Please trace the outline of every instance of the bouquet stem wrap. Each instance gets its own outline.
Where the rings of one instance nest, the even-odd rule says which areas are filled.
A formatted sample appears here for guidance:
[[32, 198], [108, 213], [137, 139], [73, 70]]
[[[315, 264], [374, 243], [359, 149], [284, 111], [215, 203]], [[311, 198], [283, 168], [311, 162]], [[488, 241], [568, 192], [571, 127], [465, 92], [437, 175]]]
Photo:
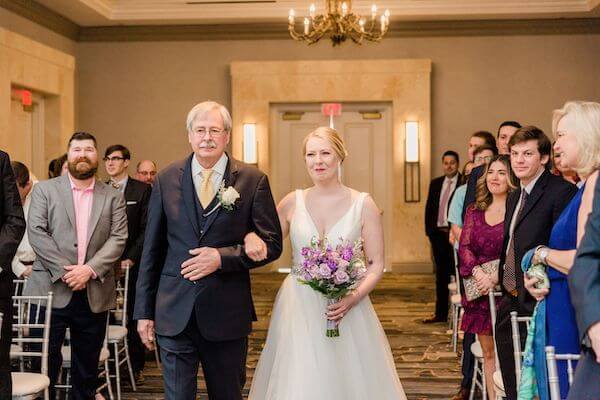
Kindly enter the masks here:
[[[327, 318], [327, 325], [326, 336], [329, 337], [338, 337], [340, 336], [339, 329], [339, 323], [338, 321], [334, 321]], [[327, 301], [328, 306], [332, 305], [338, 302], [338, 299], [334, 299], [328, 298]]]

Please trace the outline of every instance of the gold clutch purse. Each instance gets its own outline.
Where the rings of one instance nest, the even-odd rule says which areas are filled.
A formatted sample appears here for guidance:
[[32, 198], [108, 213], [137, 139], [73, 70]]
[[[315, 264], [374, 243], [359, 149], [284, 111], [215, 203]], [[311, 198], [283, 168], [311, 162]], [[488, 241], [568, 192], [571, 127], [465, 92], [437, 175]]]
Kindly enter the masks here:
[[[463, 278], [463, 282], [465, 295], [468, 301], [472, 301], [484, 295], [479, 291], [477, 287], [475, 277], [471, 276], [467, 278]], [[498, 270], [500, 259], [496, 259], [491, 261], [484, 263], [478, 266], [488, 275], [495, 273]]]

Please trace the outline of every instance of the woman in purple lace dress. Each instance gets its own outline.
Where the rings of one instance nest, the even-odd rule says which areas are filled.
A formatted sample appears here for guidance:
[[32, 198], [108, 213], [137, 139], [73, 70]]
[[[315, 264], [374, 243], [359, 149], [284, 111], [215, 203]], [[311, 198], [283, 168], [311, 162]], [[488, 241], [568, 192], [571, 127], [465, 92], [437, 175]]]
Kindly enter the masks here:
[[[516, 187], [514, 177], [511, 172], [509, 156], [502, 155], [493, 158], [477, 183], [476, 202], [467, 209], [459, 246], [459, 256], [460, 262], [459, 273], [464, 279], [472, 276], [479, 282], [484, 282], [492, 279], [480, 268], [481, 264], [500, 258], [503, 241], [505, 206], [507, 194]], [[461, 327], [464, 332], [477, 334], [483, 352], [486, 383], [489, 399], [495, 399], [493, 379], [493, 374], [495, 370], [495, 359], [491, 317], [489, 307], [488, 296], [485, 295], [468, 302], [463, 290], [462, 303], [464, 310]]]

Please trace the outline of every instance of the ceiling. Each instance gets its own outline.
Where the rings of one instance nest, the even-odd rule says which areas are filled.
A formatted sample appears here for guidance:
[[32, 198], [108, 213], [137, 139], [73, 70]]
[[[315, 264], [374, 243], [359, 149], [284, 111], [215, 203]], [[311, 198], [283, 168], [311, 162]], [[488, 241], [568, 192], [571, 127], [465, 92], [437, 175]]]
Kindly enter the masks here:
[[[290, 8], [294, 8], [299, 16], [306, 15], [309, 4], [314, 1], [318, 13], [324, 11], [325, 0], [143, 0], [37, 0], [37, 2], [82, 27], [107, 26], [162, 25], [180, 25], [265, 22], [285, 21]], [[351, 6], [356, 13], [368, 15], [372, 2], [376, 3], [380, 9], [389, 8], [393, 20], [412, 20], [427, 21], [450, 20], [500, 20], [567, 18], [600, 18], [600, 0], [407, 0], [354, 0]]]

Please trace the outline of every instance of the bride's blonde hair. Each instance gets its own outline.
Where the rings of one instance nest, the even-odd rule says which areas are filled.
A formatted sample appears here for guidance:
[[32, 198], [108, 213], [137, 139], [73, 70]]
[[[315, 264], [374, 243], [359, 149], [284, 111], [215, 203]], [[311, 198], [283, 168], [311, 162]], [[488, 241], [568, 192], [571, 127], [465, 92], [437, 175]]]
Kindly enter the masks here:
[[326, 126], [322, 126], [317, 128], [306, 136], [303, 141], [302, 152], [303, 150], [303, 156], [306, 155], [306, 148], [308, 140], [315, 137], [328, 141], [332, 146], [334, 151], [342, 163], [348, 154], [346, 148], [342, 139], [339, 134], [335, 129]]

